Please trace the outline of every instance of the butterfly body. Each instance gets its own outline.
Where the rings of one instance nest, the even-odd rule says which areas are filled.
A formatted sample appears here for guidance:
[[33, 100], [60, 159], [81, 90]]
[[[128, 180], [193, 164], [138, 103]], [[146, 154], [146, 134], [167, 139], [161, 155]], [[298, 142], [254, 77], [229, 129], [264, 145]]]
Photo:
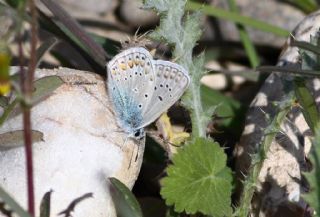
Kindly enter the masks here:
[[126, 50], [115, 56], [107, 65], [108, 79], [108, 87], [109, 93], [117, 118], [119, 124], [123, 130], [127, 133], [129, 137], [140, 139], [144, 137], [144, 132], [143, 128], [154, 121], [180, 98], [188, 86], [190, 79], [187, 72], [182, 66], [168, 61], [154, 60], [150, 53], [145, 49], [141, 47], [134, 47]]

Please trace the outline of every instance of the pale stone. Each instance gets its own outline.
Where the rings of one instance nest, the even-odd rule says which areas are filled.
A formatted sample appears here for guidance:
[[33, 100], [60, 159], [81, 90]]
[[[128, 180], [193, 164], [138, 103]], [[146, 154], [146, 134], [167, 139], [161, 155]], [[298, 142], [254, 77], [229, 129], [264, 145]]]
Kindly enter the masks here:
[[[144, 148], [144, 143], [138, 148], [138, 144], [130, 139], [126, 140], [127, 134], [118, 132], [122, 129], [117, 126], [113, 111], [108, 99], [105, 82], [103, 78], [93, 73], [64, 68], [55, 70], [37, 70], [36, 78], [54, 75], [60, 76], [65, 83], [52, 93], [45, 99], [32, 108], [32, 129], [43, 132], [43, 141], [37, 142], [33, 145], [34, 157], [34, 168], [36, 207], [38, 216], [40, 200], [47, 191], [53, 190], [51, 205], [51, 215], [55, 216], [67, 207], [72, 200], [89, 192], [93, 192], [93, 198], [87, 199], [76, 206], [73, 216], [78, 217], [116, 217], [108, 187], [108, 177], [117, 177], [130, 188], [132, 188], [140, 169]], [[0, 150], [0, 185], [12, 195], [22, 206], [26, 208], [26, 178], [24, 149], [21, 142], [20, 147], [7, 150]], [[0, 134], [14, 130], [22, 130], [22, 124], [21, 115], [8, 119], [0, 129]], [[132, 160], [131, 156], [136, 156], [137, 149], [139, 150], [137, 161]]]

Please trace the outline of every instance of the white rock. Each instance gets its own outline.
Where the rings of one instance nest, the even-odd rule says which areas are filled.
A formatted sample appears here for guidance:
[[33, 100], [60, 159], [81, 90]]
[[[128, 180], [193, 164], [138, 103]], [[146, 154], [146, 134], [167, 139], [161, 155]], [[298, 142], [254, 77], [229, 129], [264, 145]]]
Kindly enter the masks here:
[[[35, 143], [33, 147], [34, 154], [35, 188], [37, 215], [39, 215], [39, 206], [42, 196], [49, 190], [53, 190], [51, 205], [51, 216], [55, 216], [67, 207], [72, 200], [89, 192], [93, 192], [93, 198], [86, 199], [76, 207], [73, 216], [78, 217], [107, 217], [116, 216], [108, 188], [108, 177], [117, 177], [131, 189], [137, 178], [141, 165], [144, 148], [144, 142], [139, 149], [138, 160], [132, 163], [128, 169], [132, 151], [135, 157], [138, 145], [129, 139], [124, 145], [125, 133], [119, 133], [119, 128], [116, 123], [114, 115], [107, 96], [104, 78], [92, 73], [64, 68], [56, 70], [37, 70], [36, 78], [52, 75], [59, 75], [65, 83], [44, 100], [32, 108], [32, 128], [43, 133], [43, 141]], [[24, 148], [20, 143], [20, 147], [8, 150], [0, 150], [0, 185], [6, 190], [22, 205], [26, 208], [26, 178]], [[8, 119], [0, 129], [0, 134], [14, 130], [22, 130], [22, 119], [21, 115]]]

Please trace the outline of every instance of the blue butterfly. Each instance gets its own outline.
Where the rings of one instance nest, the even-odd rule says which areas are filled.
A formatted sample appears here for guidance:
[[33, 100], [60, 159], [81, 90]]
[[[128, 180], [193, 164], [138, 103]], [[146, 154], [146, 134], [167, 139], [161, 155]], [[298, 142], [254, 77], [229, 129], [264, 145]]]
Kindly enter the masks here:
[[108, 81], [108, 87], [109, 95], [113, 105], [119, 125], [128, 135], [128, 137], [140, 140], [145, 137], [144, 127], [155, 121], [158, 117], [173, 105], [182, 95], [187, 88], [190, 82], [190, 78], [187, 71], [181, 66], [175, 63], [168, 61], [158, 60], [154, 60], [151, 54], [145, 48], [139, 47], [134, 47], [123, 51], [115, 56], [107, 65]]

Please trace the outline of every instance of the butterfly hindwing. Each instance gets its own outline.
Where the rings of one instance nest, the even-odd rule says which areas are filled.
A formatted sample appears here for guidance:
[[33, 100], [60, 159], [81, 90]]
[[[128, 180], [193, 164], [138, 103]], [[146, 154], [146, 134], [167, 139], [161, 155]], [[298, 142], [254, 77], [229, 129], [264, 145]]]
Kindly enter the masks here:
[[159, 116], [173, 105], [182, 95], [190, 83], [190, 79], [186, 70], [181, 66], [177, 64], [168, 61], [158, 60], [154, 60], [153, 63], [155, 71], [155, 83], [153, 87], [153, 92], [151, 102], [143, 113], [143, 118], [142, 127], [147, 125], [156, 120]]

